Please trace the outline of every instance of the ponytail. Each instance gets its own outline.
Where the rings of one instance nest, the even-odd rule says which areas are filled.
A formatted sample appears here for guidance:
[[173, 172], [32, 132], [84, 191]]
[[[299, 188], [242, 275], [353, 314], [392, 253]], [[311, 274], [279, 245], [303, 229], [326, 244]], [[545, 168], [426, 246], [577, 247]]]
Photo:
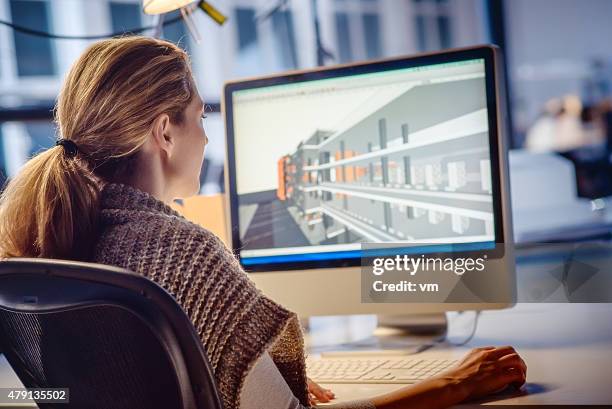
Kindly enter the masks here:
[[0, 198], [0, 257], [37, 257], [84, 260], [89, 257], [97, 226], [97, 221], [99, 190], [98, 183], [91, 173], [79, 158], [67, 156], [62, 146], [56, 146], [37, 155], [27, 162], [18, 174], [10, 180]]

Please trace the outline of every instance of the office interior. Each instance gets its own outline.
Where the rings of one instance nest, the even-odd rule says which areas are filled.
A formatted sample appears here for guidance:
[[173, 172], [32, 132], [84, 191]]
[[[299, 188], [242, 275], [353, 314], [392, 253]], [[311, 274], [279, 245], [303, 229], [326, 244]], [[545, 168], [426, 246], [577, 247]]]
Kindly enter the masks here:
[[[200, 195], [176, 201], [172, 206], [188, 219], [209, 229], [230, 246], [226, 160], [226, 132], [222, 102], [225, 81], [374, 60], [494, 43], [503, 54], [506, 115], [510, 201], [515, 255], [516, 304], [505, 308], [479, 311], [444, 311], [445, 339], [438, 343], [439, 332], [432, 335], [425, 316], [424, 332], [406, 334], [378, 325], [398, 317], [362, 313], [304, 317], [307, 345], [312, 355], [363, 353], [364, 344], [404, 349], [414, 356], [453, 359], [470, 348], [491, 344], [516, 346], [530, 367], [527, 384], [519, 391], [507, 392], [468, 405], [612, 405], [609, 380], [612, 375], [612, 278], [612, 50], [607, 39], [612, 38], [612, 2], [606, 0], [229, 0], [212, 2], [228, 19], [221, 25], [204, 12], [192, 13], [187, 23], [177, 10], [168, 13], [162, 26], [157, 17], [143, 13], [141, 0], [0, 0], [0, 20], [35, 30], [78, 38], [58, 39], [34, 35], [0, 24], [0, 182], [4, 185], [31, 156], [54, 145], [56, 138], [52, 109], [63, 79], [73, 62], [93, 40], [83, 38], [111, 33], [128, 35], [143, 26], [142, 35], [155, 35], [178, 44], [190, 54], [196, 83], [207, 107], [206, 131], [210, 140], [201, 173]], [[247, 242], [247, 252], [276, 246], [339, 245], [369, 241], [420, 239], [410, 234], [412, 225], [433, 233], [427, 239], [464, 235], [484, 236], [492, 234], [488, 203], [453, 203], [486, 213], [481, 219], [466, 220], [462, 213], [443, 215], [408, 206], [394, 206], [359, 197], [358, 191], [382, 185], [416, 185], [451, 192], [487, 195], [491, 190], [485, 154], [476, 149], [485, 134], [444, 149], [459, 151], [459, 158], [432, 165], [427, 158], [441, 153], [425, 150], [414, 158], [402, 153], [327, 173], [317, 167], [329, 162], [346, 160], [387, 147], [386, 121], [380, 120], [376, 137], [364, 136], [346, 143], [337, 140], [320, 152], [315, 149], [332, 133], [323, 127], [293, 144], [292, 149], [272, 160], [276, 186], [241, 196], [241, 214], [252, 227], [240, 226], [239, 237]], [[340, 400], [364, 398], [375, 392], [393, 391], [397, 384], [363, 384], [329, 384]], [[327, 205], [307, 189], [314, 184], [308, 171], [320, 171], [331, 204], [324, 213], [312, 212]], [[449, 106], [436, 114], [450, 118], [483, 110], [487, 103], [474, 96], [469, 106]], [[416, 130], [402, 123], [392, 104], [376, 108], [406, 137]], [[18, 386], [19, 380], [0, 354], [0, 388]], [[271, 214], [277, 214], [280, 233], [272, 236], [256, 227]], [[381, 226], [353, 232], [337, 220]], [[425, 97], [407, 93], [394, 104], [413, 104]], [[463, 93], [464, 89], [436, 89], [435, 84], [422, 94]], [[477, 178], [466, 182], [466, 165]], [[288, 294], [301, 291], [298, 286], [284, 288]], [[404, 220], [391, 228], [388, 220]], [[349, 190], [336, 194], [339, 186]]]

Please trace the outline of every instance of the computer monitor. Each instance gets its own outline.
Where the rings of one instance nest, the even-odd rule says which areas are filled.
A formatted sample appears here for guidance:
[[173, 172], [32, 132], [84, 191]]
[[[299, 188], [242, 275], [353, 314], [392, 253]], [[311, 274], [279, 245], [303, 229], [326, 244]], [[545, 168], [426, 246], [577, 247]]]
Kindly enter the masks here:
[[[389, 315], [435, 313], [451, 310], [503, 308], [513, 303], [515, 286], [507, 160], [503, 78], [499, 50], [494, 46], [482, 46], [428, 54], [300, 71], [226, 83], [223, 102], [227, 137], [226, 186], [232, 248], [246, 271], [267, 295], [303, 316], [376, 313]], [[443, 251], [455, 252], [477, 250], [488, 254], [487, 270], [478, 277], [480, 288], [495, 288], [495, 296], [482, 295], [480, 303], [361, 303], [360, 281], [361, 247], [363, 243], [403, 242], [425, 246], [452, 245]]]

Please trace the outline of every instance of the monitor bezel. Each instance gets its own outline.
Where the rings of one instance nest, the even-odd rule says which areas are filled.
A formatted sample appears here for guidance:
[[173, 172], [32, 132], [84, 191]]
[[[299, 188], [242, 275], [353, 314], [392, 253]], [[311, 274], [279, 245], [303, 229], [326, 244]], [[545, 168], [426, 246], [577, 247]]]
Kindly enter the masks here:
[[226, 133], [226, 194], [228, 198], [229, 228], [229, 235], [233, 252], [240, 261], [244, 269], [251, 272], [264, 272], [361, 266], [362, 261], [360, 257], [325, 260], [314, 260], [264, 263], [244, 265], [240, 252], [242, 244], [240, 239], [238, 209], [239, 203], [236, 184], [235, 147], [233, 123], [233, 110], [232, 95], [235, 91], [301, 82], [305, 82], [344, 76], [362, 74], [477, 59], [483, 59], [485, 64], [485, 81], [491, 165], [494, 228], [495, 236], [493, 248], [475, 251], [453, 252], [453, 256], [485, 255], [489, 258], [498, 259], [504, 257], [506, 240], [504, 233], [501, 162], [502, 149], [500, 132], [503, 127], [498, 120], [499, 105], [503, 105], [498, 99], [501, 94], [498, 89], [501, 80], [499, 62], [496, 58], [497, 47], [491, 44], [473, 47], [362, 62], [283, 73], [275, 75], [238, 80], [225, 83], [222, 104]]

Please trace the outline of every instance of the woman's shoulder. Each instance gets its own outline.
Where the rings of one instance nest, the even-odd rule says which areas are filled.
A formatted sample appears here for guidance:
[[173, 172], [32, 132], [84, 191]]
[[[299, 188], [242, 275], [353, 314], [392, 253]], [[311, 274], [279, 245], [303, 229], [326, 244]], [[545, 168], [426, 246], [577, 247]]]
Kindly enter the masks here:
[[100, 232], [94, 252], [96, 260], [132, 268], [132, 264], [174, 262], [194, 264], [203, 258], [208, 259], [212, 256], [218, 259], [224, 259], [233, 265], [236, 259], [219, 238], [207, 229], [186, 219], [174, 209], [148, 194], [124, 185], [109, 185], [102, 193], [100, 212]]
[[107, 184], [102, 191], [100, 205], [100, 223], [104, 238], [109, 237], [115, 240], [117, 235], [136, 235], [141, 239], [149, 239], [153, 236], [160, 236], [174, 240], [192, 240], [200, 243], [209, 242], [219, 245], [220, 241], [212, 232], [186, 219], [176, 210], [147, 193], [127, 185], [117, 184]]
[[100, 242], [109, 242], [116, 245], [122, 242], [126, 245], [134, 243], [143, 248], [154, 248], [159, 251], [171, 248], [174, 253], [179, 253], [193, 251], [195, 246], [205, 246], [211, 249], [217, 249], [226, 248], [221, 239], [209, 230], [186, 219], [178, 214], [173, 215], [154, 213], [141, 214], [136, 217], [125, 219], [120, 223], [107, 224], [103, 223], [100, 238]]
[[[226, 281], [243, 282], [248, 280], [237, 259], [218, 237], [208, 230], [188, 221], [181, 217], [164, 215], [149, 215], [140, 219], [105, 227], [94, 249], [93, 262], [118, 266], [143, 275], [156, 281], [169, 291], [181, 302], [185, 302], [183, 295], [189, 293], [188, 288], [215, 276], [217, 282], [220, 273]], [[245, 283], [242, 288], [250, 288], [250, 283]]]

